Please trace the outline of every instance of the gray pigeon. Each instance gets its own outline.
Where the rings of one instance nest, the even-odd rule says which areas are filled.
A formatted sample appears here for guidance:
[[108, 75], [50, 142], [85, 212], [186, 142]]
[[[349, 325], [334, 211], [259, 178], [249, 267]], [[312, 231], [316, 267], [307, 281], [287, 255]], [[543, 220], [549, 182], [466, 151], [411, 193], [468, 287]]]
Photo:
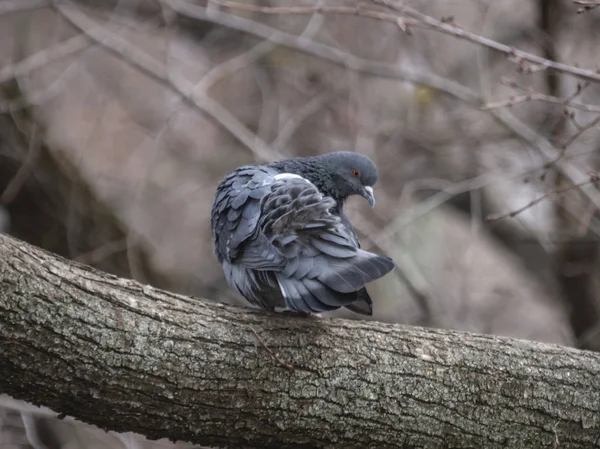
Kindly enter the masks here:
[[218, 186], [211, 216], [211, 228], [215, 255], [222, 266], [228, 283], [251, 303], [267, 310], [279, 308], [306, 313], [317, 313], [345, 307], [355, 312], [367, 315], [372, 315], [372, 302], [365, 288], [366, 284], [383, 276], [395, 268], [392, 259], [361, 250], [357, 235], [343, 211], [343, 204], [349, 195], [361, 195], [374, 207], [373, 187], [378, 177], [377, 167], [369, 158], [352, 152], [335, 152], [315, 157], [287, 159], [261, 166], [256, 165], [240, 167], [224, 178]]

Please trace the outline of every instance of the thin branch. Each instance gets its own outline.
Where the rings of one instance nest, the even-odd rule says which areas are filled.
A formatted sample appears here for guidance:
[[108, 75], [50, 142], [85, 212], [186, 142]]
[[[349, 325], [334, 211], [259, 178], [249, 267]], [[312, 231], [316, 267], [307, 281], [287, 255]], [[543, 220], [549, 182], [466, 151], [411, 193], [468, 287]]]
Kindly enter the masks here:
[[578, 131], [571, 136], [568, 141], [563, 144], [563, 149], [567, 149], [576, 140], [583, 134], [587, 131], [591, 129], [600, 124], [600, 117], [598, 117], [584, 125], [580, 125]]
[[[199, 19], [213, 21], [222, 25], [231, 27], [272, 40], [276, 42], [340, 64], [351, 69], [368, 72], [380, 76], [392, 75], [409, 81], [422, 83], [452, 95], [471, 104], [480, 106], [483, 102], [477, 94], [465, 87], [444, 79], [434, 79], [435, 83], [431, 83], [432, 79], [426, 76], [421, 77], [417, 80], [409, 73], [404, 73], [396, 71], [390, 72], [389, 66], [382, 70], [372, 70], [373, 66], [383, 68], [370, 61], [362, 61], [360, 65], [353, 56], [345, 54], [336, 49], [313, 42], [299, 39], [295, 36], [273, 30], [251, 21], [233, 16], [228, 16], [220, 12], [216, 15], [207, 14], [204, 8], [197, 7], [181, 0], [160, 0], [165, 4], [170, 5], [176, 12]], [[502, 110], [490, 110], [494, 117], [511, 130], [518, 136], [542, 152], [547, 159], [554, 160], [558, 158], [560, 151], [546, 139], [530, 128], [520, 120]], [[511, 55], [521, 56], [525, 55], [530, 62], [542, 63], [557, 70], [567, 67], [564, 71], [592, 81], [600, 81], [600, 75], [594, 72], [584, 70], [547, 60], [486, 39], [482, 38], [473, 41], [483, 45], [493, 42], [493, 46]], [[575, 184], [580, 183], [583, 175], [579, 169], [570, 164], [559, 161], [561, 171]], [[599, 209], [600, 207], [600, 196], [597, 191], [588, 191], [583, 191]], [[428, 22], [427, 17], [415, 12], [415, 18], [420, 18]], [[447, 24], [440, 23], [443, 29], [448, 29]], [[381, 4], [381, 0], [371, 0], [377, 3]], [[435, 85], [442, 85], [441, 90]], [[390, 2], [385, 1], [386, 6]]]
[[29, 10], [45, 8], [50, 6], [48, 0], [0, 0], [0, 16], [12, 13], [20, 12]]
[[269, 354], [272, 358], [274, 360], [284, 367], [290, 370], [294, 370], [295, 368], [294, 366], [284, 361], [268, 347], [264, 341], [259, 335], [255, 329], [251, 327], [252, 328], [250, 328], [253, 333], [258, 341]]
[[[124, 39], [106, 30], [73, 7], [65, 7], [65, 2], [56, 6], [58, 10], [66, 19], [96, 42], [110, 50], [152, 77], [164, 83], [199, 109], [213, 118], [236, 137], [242, 143], [254, 152], [257, 157], [266, 161], [282, 157], [259, 138], [251, 132], [234, 116], [219, 104], [202, 92], [194, 91], [194, 85], [187, 80], [181, 78], [177, 79], [173, 74], [169, 77], [165, 66]], [[315, 43], [304, 37], [278, 33], [281, 40], [295, 45], [299, 42], [305, 42], [310, 43], [311, 51], [321, 52], [327, 60], [335, 56], [346, 62], [344, 53], [331, 47]], [[201, 19], [214, 17], [214, 13], [208, 14], [204, 8], [195, 7], [178, 0], [160, 0], [178, 12], [183, 10], [186, 15]], [[460, 87], [461, 92], [453, 87], [454, 93], [465, 99], [474, 100], [465, 95], [465, 88]], [[431, 79], [439, 85], [441, 79], [432, 75]], [[362, 60], [352, 57], [351, 61], [356, 64], [360, 64]], [[248, 20], [251, 29], [255, 30], [257, 24]], [[364, 61], [364, 67], [369, 67], [372, 63]], [[237, 23], [235, 16], [229, 16]], [[394, 72], [401, 73], [398, 69], [394, 68]], [[270, 35], [272, 29], [266, 27]], [[276, 42], [271, 36], [271, 41]]]
[[96, 264], [100, 262], [114, 254], [124, 251], [128, 249], [128, 243], [127, 238], [122, 238], [117, 240], [109, 241], [98, 247], [85, 253], [80, 254], [73, 259], [81, 264]]
[[0, 195], [0, 205], [6, 206], [12, 202], [21, 190], [23, 186], [31, 174], [33, 169], [39, 158], [40, 152], [40, 133], [37, 125], [33, 122], [29, 134], [29, 141], [28, 152], [25, 160], [19, 168], [17, 172]]
[[207, 94], [210, 89], [218, 82], [227, 76], [247, 67], [253, 62], [266, 54], [274, 48], [273, 44], [268, 41], [262, 41], [249, 50], [220, 64], [210, 69], [194, 87], [193, 94], [200, 92]]
[[[449, 186], [443, 190], [435, 194], [413, 207], [401, 213], [390, 223], [375, 236], [370, 236], [369, 239], [378, 246], [386, 248], [389, 243], [391, 238], [402, 229], [414, 221], [430, 212], [460, 194], [468, 192], [472, 190], [479, 189], [496, 182], [502, 178], [489, 174], [484, 174]], [[514, 177], [516, 178], [522, 176], [531, 172], [533, 170], [527, 170]], [[367, 244], [364, 249], [368, 250], [370, 246]]]
[[[497, 103], [488, 103], [488, 107], [481, 110], [487, 110], [491, 111], [498, 106], [504, 106], [506, 103], [528, 101], [532, 94], [540, 96], [542, 101], [547, 100], [551, 103], [558, 104], [567, 108], [572, 104], [574, 99], [581, 95], [584, 90], [590, 86], [590, 82], [583, 83], [578, 83], [575, 91], [565, 98], [561, 98], [541, 94], [533, 92], [531, 88], [524, 87], [512, 80], [507, 79], [503, 79], [502, 83], [512, 88], [527, 92], [527, 94]], [[577, 132], [572, 135], [567, 141], [556, 148], [558, 152], [552, 160], [544, 164], [545, 171], [541, 176], [542, 179], [546, 176], [547, 170], [556, 165], [564, 156], [567, 150], [580, 136], [600, 123], [600, 116], [585, 125], [581, 125], [575, 121], [574, 112], [565, 109], [566, 116], [570, 119], [577, 129]], [[592, 108], [598, 108], [596, 105]]]
[[594, 113], [600, 113], [600, 106], [581, 103], [571, 102], [566, 99], [535, 92], [531, 92], [523, 95], [511, 97], [507, 99], [483, 105], [480, 109], [485, 111], [488, 110], [503, 107], [511, 107], [517, 104], [532, 101], [539, 101], [563, 106], [567, 108], [571, 108]]
[[[359, 58], [335, 48], [299, 36], [286, 33], [256, 22], [219, 11], [208, 12], [205, 8], [180, 0], [159, 0], [163, 5], [172, 8], [176, 13], [187, 17], [210, 22], [269, 40], [274, 43], [295, 49], [352, 70], [377, 76], [403, 80], [417, 84], [422, 84], [449, 95], [479, 108], [484, 102], [476, 92], [458, 83], [430, 73], [413, 71], [400, 67]], [[539, 151], [549, 160], [555, 160], [560, 152], [552, 143], [504, 109], [487, 111], [498, 121], [522, 140]], [[579, 183], [583, 178], [587, 179], [587, 175], [571, 164], [564, 161], [558, 161], [558, 167], [572, 183]], [[600, 194], [594, 190], [582, 190], [600, 210]], [[401, 221], [392, 227], [401, 226], [402, 219]], [[594, 79], [600, 78], [591, 72]]]
[[78, 61], [73, 61], [67, 68], [63, 70], [59, 77], [48, 86], [38, 90], [23, 92], [21, 92], [21, 96], [15, 99], [4, 101], [0, 101], [0, 113], [13, 113], [17, 111], [30, 108], [41, 104], [52, 99], [64, 91], [66, 82], [69, 78], [79, 67]]
[[0, 83], [25, 75], [30, 72], [57, 60], [61, 59], [88, 48], [92, 45], [86, 35], [78, 35], [57, 45], [34, 54], [14, 64], [3, 67], [0, 71]]
[[587, 131], [599, 125], [600, 123], [600, 116], [584, 125], [578, 125], [578, 130], [561, 146], [560, 151], [556, 158], [552, 161], [547, 163], [545, 167], [548, 168], [555, 165], [559, 161], [564, 157], [568, 148], [581, 136]]
[[583, 91], [587, 89], [591, 84], [590, 82], [586, 82], [584, 83], [578, 82], [575, 91], [565, 99], [565, 102], [568, 103], [572, 101], [578, 97], [583, 93]]
[[375, 4], [381, 5], [398, 12], [406, 17], [420, 21], [421, 23], [438, 32], [471, 42], [509, 56], [518, 64], [522, 63], [523, 61], [552, 70], [568, 74], [583, 80], [595, 82], [600, 82], [600, 73], [597, 71], [579, 68], [572, 65], [557, 62], [505, 45], [493, 40], [465, 30], [455, 23], [448, 23], [422, 13], [409, 7], [403, 5], [393, 0], [368, 0]]
[[[463, 29], [459, 25], [434, 18], [406, 6], [397, 4], [393, 1], [387, 0], [369, 0], [373, 3], [384, 6], [401, 14], [401, 16], [396, 15], [384, 14], [374, 11], [357, 7], [263, 7], [222, 0], [209, 0], [209, 2], [216, 3], [229, 8], [266, 14], [298, 14], [321, 13], [363, 15], [378, 20], [390, 21], [396, 23], [400, 22], [414, 26], [419, 24], [433, 30], [461, 39], [469, 41], [507, 55], [519, 64], [524, 61], [549, 69], [569, 74], [581, 79], [600, 83], [600, 72], [584, 69], [557, 62], [508, 46]], [[166, 3], [179, 2], [178, 0], [161, 0]]]
[[579, 14], [587, 12], [596, 8], [600, 5], [600, 0], [573, 0], [573, 4], [574, 3], [578, 5], [582, 5], [582, 7], [577, 9], [577, 13]]
[[532, 93], [528, 94], [517, 96], [512, 96], [506, 99], [495, 102], [491, 102], [487, 103], [479, 108], [483, 111], [505, 107], [511, 107], [515, 105], [531, 101], [534, 99]]
[[[268, 40], [261, 42], [249, 50], [218, 65], [209, 70], [193, 88], [192, 95], [199, 93], [203, 93], [207, 96], [210, 89], [218, 82], [225, 77], [245, 68], [274, 49], [277, 45]], [[289, 138], [294, 131], [290, 125], [297, 125], [310, 115], [313, 109], [321, 104], [315, 105], [315, 98], [299, 110], [295, 116], [296, 121], [292, 123], [287, 123], [271, 146], [277, 154], [285, 154], [284, 148]], [[323, 21], [322, 15], [315, 13], [301, 34], [302, 37], [312, 38], [319, 30]]]
[[[357, 71], [383, 77], [402, 79], [410, 82], [424, 84], [476, 106], [480, 106], [483, 102], [477, 93], [468, 88], [450, 80], [427, 73], [409, 71], [396, 66], [361, 59], [332, 47], [315, 42], [309, 39], [282, 32], [255, 22], [218, 11], [209, 13], [205, 8], [189, 4], [180, 0], [160, 0], [164, 5], [172, 8], [176, 13], [200, 20], [208, 21], [267, 39], [276, 44], [287, 46]], [[189, 99], [191, 104], [214, 118], [260, 157], [266, 160], [272, 160], [275, 153], [271, 150], [223, 107], [206, 96], [197, 95], [192, 99], [188, 93], [192, 91], [193, 85], [186, 80], [181, 81], [185, 89], [174, 80], [168, 80], [163, 66], [152, 58], [142, 53], [135, 47], [119, 38], [104, 30], [95, 28], [96, 24], [80, 14], [78, 18], [86, 22], [81, 26], [93, 40], [100, 42], [132, 64], [155, 78], [166, 82], [169, 87]], [[538, 150], [549, 160], [557, 159], [560, 151], [546, 139], [503, 109], [488, 111], [501, 123], [530, 145]], [[18, 72], [25, 73], [48, 62], [48, 54], [45, 50], [25, 60], [26, 64], [0, 70], [0, 82], [3, 76], [8, 79]], [[60, 58], [61, 52], [69, 54], [88, 45], [86, 37], [78, 36], [55, 49], [55, 56]], [[585, 175], [576, 167], [564, 161], [558, 161], [558, 166], [574, 184], [579, 183]], [[584, 190], [582, 190], [598, 208], [600, 208], [600, 196], [596, 190]], [[390, 227], [391, 232], [401, 226], [404, 220], [400, 220]], [[434, 202], [445, 201], [450, 197], [443, 195]]]
[[[414, 265], [410, 263], [401, 251], [394, 257], [395, 267], [393, 272], [403, 284], [409, 294], [413, 299], [421, 315], [417, 323], [413, 323], [427, 326], [431, 326], [433, 316], [430, 303], [431, 301], [431, 295], [427, 287], [427, 283], [424, 279], [421, 273], [414, 269]], [[359, 216], [353, 221], [354, 227], [364, 236], [362, 247], [366, 249], [372, 249], [376, 247], [378, 251], [386, 252], [387, 247], [378, 245], [372, 237], [378, 234], [373, 226], [363, 217]]]
[[148, 75], [161, 82], [183, 98], [191, 105], [212, 118], [252, 151], [258, 158], [267, 161], [282, 157], [268, 147], [268, 145], [250, 131], [232, 114], [220, 104], [209, 97], [203, 92], [194, 91], [194, 84], [182, 77], [176, 77], [173, 73], [169, 74], [167, 69], [163, 64], [123, 38], [105, 29], [89, 18], [75, 7], [71, 6], [66, 7], [67, 1], [55, 6], [62, 16], [91, 39]]
[[336, 95], [332, 91], [327, 90], [317, 94], [304, 105], [298, 109], [294, 115], [288, 119], [276, 137], [271, 144], [274, 149], [280, 152], [283, 152], [285, 147], [303, 122], [318, 111]]
[[584, 211], [583, 216], [580, 216], [580, 224], [578, 228], [578, 234], [582, 237], [586, 235], [590, 229], [591, 220], [596, 212], [596, 207], [592, 204], [588, 204]]
[[224, 0], [207, 0], [210, 2], [230, 9], [254, 12], [273, 15], [287, 15], [326, 14], [347, 15], [360, 16], [377, 20], [391, 22], [397, 24], [402, 31], [407, 32], [407, 26], [419, 26], [421, 22], [414, 20], [407, 20], [399, 17], [395, 14], [391, 14], [373, 10], [358, 6], [353, 7], [337, 6], [319, 6], [297, 7], [265, 7]]
[[515, 210], [506, 213], [490, 215], [486, 217], [486, 221], [490, 222], [492, 221], [496, 221], [507, 218], [513, 218], [528, 209], [534, 206], [547, 198], [552, 195], [556, 195], [561, 194], [566, 192], [583, 186], [589, 184], [596, 184], [598, 181], [598, 177], [595, 175], [591, 175], [587, 181], [557, 189], [546, 193], [543, 195], [531, 201], [525, 205]]
[[532, 89], [534, 88], [522, 86], [515, 81], [504, 77], [501, 82], [507, 86], [524, 92], [530, 96], [530, 100], [547, 102], [563, 106], [566, 108], [570, 107], [588, 112], [600, 113], [600, 106], [573, 102], [575, 99], [582, 94], [584, 90], [590, 86], [591, 82], [577, 83], [577, 87], [573, 93], [563, 98], [552, 95], [543, 94]]
[[[589, 179], [589, 175], [575, 165], [563, 159], [559, 158], [561, 151], [547, 139], [535, 131], [513, 115], [508, 113], [506, 109], [494, 109], [489, 111], [494, 117], [508, 128], [512, 130], [515, 135], [537, 150], [549, 161], [555, 161], [556, 166], [571, 184], [578, 184]], [[600, 194], [595, 188], [591, 188], [589, 183], [584, 183], [581, 192], [600, 210]]]
[[385, 78], [399, 79], [417, 84], [422, 84], [471, 104], [480, 106], [482, 102], [478, 95], [470, 89], [458, 83], [431, 73], [410, 69], [393, 64], [389, 64], [363, 59], [338, 49], [315, 41], [309, 38], [284, 32], [257, 22], [220, 11], [209, 12], [206, 8], [180, 0], [158, 0], [165, 6], [172, 8], [177, 14], [198, 20], [210, 22], [268, 40], [272, 43], [294, 49], [330, 62], [350, 70]]

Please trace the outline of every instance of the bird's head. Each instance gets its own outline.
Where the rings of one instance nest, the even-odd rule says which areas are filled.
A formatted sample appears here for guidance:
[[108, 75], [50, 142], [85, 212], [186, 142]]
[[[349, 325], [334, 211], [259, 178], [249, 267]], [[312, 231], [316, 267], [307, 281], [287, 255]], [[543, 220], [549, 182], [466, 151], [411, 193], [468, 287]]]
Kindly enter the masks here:
[[362, 195], [369, 203], [373, 207], [375, 203], [373, 188], [378, 178], [378, 170], [372, 160], [367, 157], [354, 152], [347, 152], [344, 151], [325, 154], [322, 157], [323, 162], [327, 165], [339, 197], [344, 199], [352, 195]]

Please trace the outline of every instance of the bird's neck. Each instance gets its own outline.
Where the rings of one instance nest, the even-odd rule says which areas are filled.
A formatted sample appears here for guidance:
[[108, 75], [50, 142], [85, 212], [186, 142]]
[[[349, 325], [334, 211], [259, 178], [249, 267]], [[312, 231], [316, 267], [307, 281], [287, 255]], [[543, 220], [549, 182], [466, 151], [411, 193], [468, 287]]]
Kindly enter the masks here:
[[273, 167], [282, 172], [291, 173], [301, 176], [315, 185], [323, 194], [332, 198], [336, 201], [336, 205], [332, 212], [337, 213], [341, 212], [345, 199], [340, 197], [334, 181], [333, 176], [329, 171], [324, 168], [321, 162], [312, 158], [308, 158], [301, 161], [297, 160], [285, 160], [269, 164]]

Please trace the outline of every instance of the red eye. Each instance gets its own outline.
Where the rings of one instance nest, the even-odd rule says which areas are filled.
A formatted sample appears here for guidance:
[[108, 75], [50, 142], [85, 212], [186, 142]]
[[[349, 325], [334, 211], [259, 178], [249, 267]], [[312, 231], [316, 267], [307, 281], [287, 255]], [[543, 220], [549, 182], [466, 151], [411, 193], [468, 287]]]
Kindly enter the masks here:
[[356, 169], [352, 170], [352, 175], [355, 177], [359, 177], [360, 175], [360, 171]]

